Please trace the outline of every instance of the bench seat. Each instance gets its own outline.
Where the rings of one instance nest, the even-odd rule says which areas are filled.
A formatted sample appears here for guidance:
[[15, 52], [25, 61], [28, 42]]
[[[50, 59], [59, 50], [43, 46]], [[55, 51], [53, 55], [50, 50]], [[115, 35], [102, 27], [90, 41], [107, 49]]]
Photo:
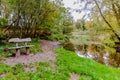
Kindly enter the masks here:
[[31, 47], [35, 45], [26, 45], [24, 46], [19, 46], [22, 48], [27, 47]]
[[13, 47], [7, 48], [10, 50], [15, 49], [19, 49], [23, 47], [18, 46], [20, 47]]
[[18, 49], [27, 47], [31, 47], [35, 45], [26, 45], [28, 46], [24, 46], [12, 47], [8, 48], [9, 50], [14, 49]]

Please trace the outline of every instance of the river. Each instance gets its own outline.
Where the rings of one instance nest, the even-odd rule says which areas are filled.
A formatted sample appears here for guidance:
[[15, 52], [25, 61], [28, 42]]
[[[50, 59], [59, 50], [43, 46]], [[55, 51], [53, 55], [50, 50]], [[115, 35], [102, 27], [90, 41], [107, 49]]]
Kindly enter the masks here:
[[[83, 44], [79, 45], [81, 44], [75, 45], [73, 44], [72, 46], [72, 42], [71, 44], [66, 44], [67, 46], [63, 48], [67, 48], [66, 49], [74, 51], [78, 56], [92, 59], [102, 64], [104, 64], [108, 66], [119, 67], [120, 67], [120, 62], [119, 64], [120, 60], [120, 53], [113, 53], [109, 51], [106, 50], [105, 47], [100, 44], [91, 44], [87, 45]], [[71, 49], [72, 48], [74, 49]]]

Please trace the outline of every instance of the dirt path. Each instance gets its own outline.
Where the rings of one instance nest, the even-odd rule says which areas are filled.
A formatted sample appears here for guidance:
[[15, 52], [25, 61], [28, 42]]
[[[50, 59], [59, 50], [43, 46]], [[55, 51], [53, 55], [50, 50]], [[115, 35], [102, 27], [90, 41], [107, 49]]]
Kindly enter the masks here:
[[[19, 63], [27, 65], [28, 64], [34, 62], [51, 62], [52, 64], [52, 68], [54, 72], [55, 70], [55, 66], [57, 66], [53, 63], [56, 61], [55, 53], [54, 49], [55, 51], [55, 48], [58, 48], [60, 43], [59, 42], [43, 40], [40, 40], [40, 41], [42, 52], [38, 52], [37, 54], [23, 55], [22, 55], [18, 57], [10, 57], [3, 60], [2, 61], [3, 63], [13, 66]], [[80, 76], [74, 73], [71, 73], [69, 74], [70, 76], [69, 80], [78, 80]], [[31, 72], [33, 72], [37, 69], [35, 68], [31, 68], [25, 67], [25, 69], [26, 71], [31, 70]], [[0, 77], [2, 77], [6, 76], [6, 74], [1, 74]]]
[[36, 54], [22, 55], [18, 57], [13, 57], [7, 58], [1, 61], [4, 62], [2, 63], [8, 64], [12, 66], [13, 66], [19, 63], [24, 64], [28, 64], [34, 62], [55, 62], [56, 60], [54, 49], [58, 47], [59, 47], [59, 42], [51, 41], [44, 40], [40, 40], [42, 51], [43, 52], [39, 52]]

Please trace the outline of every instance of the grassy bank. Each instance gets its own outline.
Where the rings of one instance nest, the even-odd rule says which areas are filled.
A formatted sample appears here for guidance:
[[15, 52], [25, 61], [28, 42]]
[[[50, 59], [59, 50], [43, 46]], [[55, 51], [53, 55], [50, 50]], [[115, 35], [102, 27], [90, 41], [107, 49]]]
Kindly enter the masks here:
[[[81, 79], [80, 77], [80, 80], [120, 80], [120, 70], [110, 67], [108, 67], [104, 65], [98, 63], [90, 59], [82, 58], [78, 57], [75, 53], [68, 51], [67, 51], [63, 49], [57, 49], [57, 51], [59, 54], [58, 58], [57, 65], [61, 72], [61, 74], [67, 75], [71, 72], [73, 72], [80, 75]], [[66, 80], [67, 80], [67, 76], [66, 75]]]
[[[73, 73], [79, 75], [79, 80], [120, 80], [120, 70], [119, 70], [115, 68], [105, 66], [94, 61], [90, 59], [82, 58], [79, 57], [73, 52], [62, 49], [56, 49], [57, 55], [56, 53], [57, 59], [57, 61], [55, 63], [51, 62], [40, 62], [32, 63], [27, 65], [19, 64], [13, 67], [9, 66], [5, 64], [0, 64], [0, 72], [1, 76], [2, 76], [0, 80], [69, 80], [70, 78], [70, 73]], [[57, 66], [53, 67], [53, 65], [54, 64]]]

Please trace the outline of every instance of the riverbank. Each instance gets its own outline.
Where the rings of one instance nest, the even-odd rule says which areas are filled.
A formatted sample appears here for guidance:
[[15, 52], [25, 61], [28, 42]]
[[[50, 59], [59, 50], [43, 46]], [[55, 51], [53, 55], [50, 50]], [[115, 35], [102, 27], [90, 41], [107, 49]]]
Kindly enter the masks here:
[[[49, 61], [44, 60], [42, 61], [30, 62], [26, 64], [24, 63], [23, 65], [22, 63], [16, 64], [12, 66], [1, 63], [0, 66], [0, 75], [1, 79], [0, 80], [35, 80], [70, 80], [119, 80], [120, 78], [120, 70], [115, 68], [109, 67], [96, 62], [93, 60], [85, 58], [80, 57], [76, 55], [76, 53], [63, 49], [64, 48], [57, 48], [58, 46], [56, 46], [56, 41], [54, 45], [53, 43], [55, 42], [47, 41], [48, 42], [44, 41], [41, 44], [42, 52], [45, 52], [42, 54], [47, 54], [48, 57], [51, 56], [55, 58], [52, 60], [47, 60]], [[48, 59], [50, 58], [44, 58], [46, 56], [39, 57], [38, 55], [38, 59], [43, 59], [41, 58]], [[55, 49], [56, 47], [57, 49]], [[54, 47], [51, 47], [52, 46]], [[51, 52], [52, 51], [54, 52]], [[31, 58], [32, 60], [32, 57]]]

